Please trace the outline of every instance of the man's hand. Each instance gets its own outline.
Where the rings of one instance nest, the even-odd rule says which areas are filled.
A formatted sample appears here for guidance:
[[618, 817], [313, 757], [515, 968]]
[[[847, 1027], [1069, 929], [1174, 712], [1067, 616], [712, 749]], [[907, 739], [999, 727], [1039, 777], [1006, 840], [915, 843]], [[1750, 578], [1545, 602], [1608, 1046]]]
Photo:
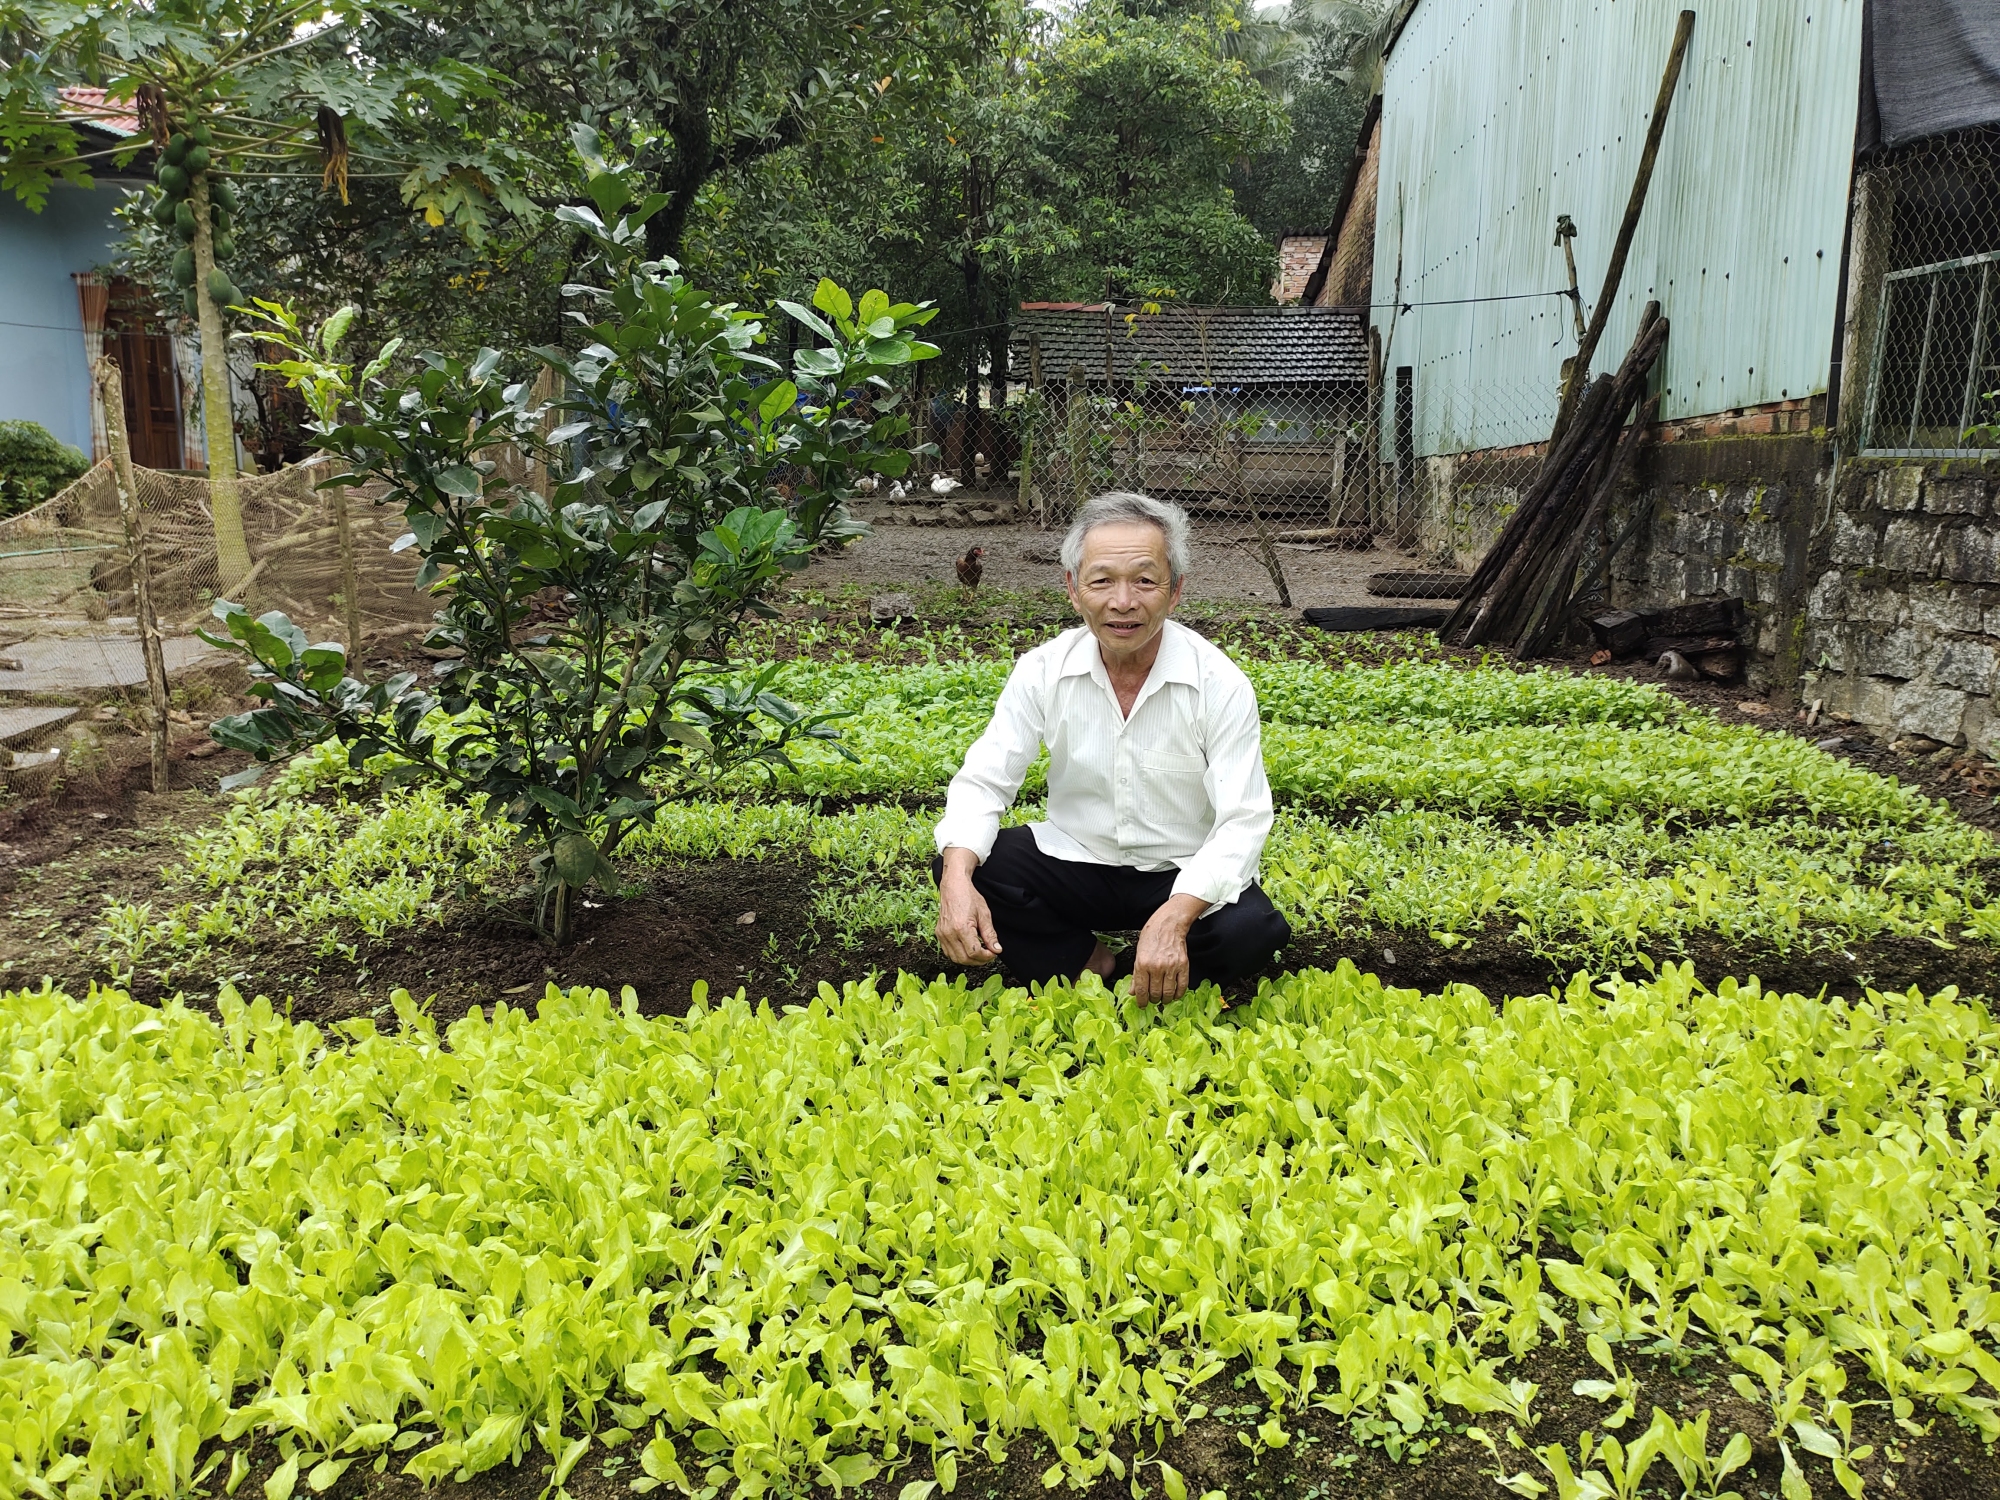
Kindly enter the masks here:
[[939, 887], [940, 913], [935, 931], [947, 958], [962, 965], [981, 966], [991, 963], [1000, 955], [1001, 947], [994, 929], [989, 904], [973, 885], [972, 874], [979, 862], [971, 850], [955, 846], [944, 849]]
[[1142, 1004], [1162, 1003], [1179, 998], [1188, 990], [1190, 973], [1186, 939], [1190, 929], [1207, 908], [1207, 903], [1194, 896], [1178, 893], [1155, 911], [1138, 936], [1132, 982], [1132, 998]]

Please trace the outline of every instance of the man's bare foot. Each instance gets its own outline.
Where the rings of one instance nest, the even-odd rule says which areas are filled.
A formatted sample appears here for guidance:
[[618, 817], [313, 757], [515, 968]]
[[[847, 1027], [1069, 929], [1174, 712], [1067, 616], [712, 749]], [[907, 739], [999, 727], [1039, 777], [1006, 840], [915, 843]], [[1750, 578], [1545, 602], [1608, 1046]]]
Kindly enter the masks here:
[[1105, 945], [1102, 941], [1098, 941], [1084, 967], [1085, 971], [1097, 974], [1105, 983], [1109, 984], [1116, 967], [1116, 957]]

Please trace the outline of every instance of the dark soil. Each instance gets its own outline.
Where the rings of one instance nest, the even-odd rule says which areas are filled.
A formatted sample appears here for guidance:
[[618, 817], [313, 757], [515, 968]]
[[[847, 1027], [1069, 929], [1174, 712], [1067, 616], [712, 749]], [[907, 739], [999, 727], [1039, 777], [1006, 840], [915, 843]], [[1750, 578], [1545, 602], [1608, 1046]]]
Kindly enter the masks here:
[[[616, 998], [627, 985], [634, 990], [641, 1013], [660, 1017], [686, 1014], [697, 982], [719, 996], [743, 987], [753, 999], [802, 1000], [815, 995], [822, 981], [838, 986], [873, 971], [961, 972], [930, 949], [909, 949], [881, 940], [850, 948], [813, 930], [810, 914], [816, 878], [812, 869], [791, 862], [726, 860], [648, 870], [637, 890], [621, 899], [586, 899], [572, 944], [559, 950], [534, 934], [526, 904], [509, 904], [447, 926], [409, 930], [381, 940], [362, 940], [355, 960], [296, 960], [264, 953], [235, 980], [242, 993], [293, 999], [292, 1016], [324, 1023], [362, 1014], [387, 1015], [389, 995], [401, 988], [426, 1001], [440, 1026], [498, 1000], [531, 1008], [549, 984], [603, 988]], [[159, 986], [142, 980], [133, 990], [140, 998], [157, 999]]]

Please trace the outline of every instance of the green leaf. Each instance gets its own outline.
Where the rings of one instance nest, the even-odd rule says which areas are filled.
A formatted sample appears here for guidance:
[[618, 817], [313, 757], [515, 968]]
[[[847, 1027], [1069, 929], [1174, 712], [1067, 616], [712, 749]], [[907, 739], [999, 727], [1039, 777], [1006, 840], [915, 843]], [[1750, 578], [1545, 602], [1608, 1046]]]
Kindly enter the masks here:
[[587, 835], [580, 833], [566, 833], [555, 840], [552, 850], [555, 867], [562, 879], [570, 885], [579, 888], [589, 883], [597, 875], [600, 859], [595, 844]]
[[444, 493], [464, 498], [476, 498], [483, 492], [478, 472], [465, 464], [447, 466], [436, 473], [434, 480], [436, 487]]
[[790, 380], [782, 380], [771, 386], [758, 402], [758, 411], [762, 423], [767, 426], [792, 407], [798, 396], [798, 387]]
[[830, 279], [822, 277], [816, 285], [813, 296], [813, 307], [839, 320], [846, 321], [852, 320], [854, 309], [850, 295]]

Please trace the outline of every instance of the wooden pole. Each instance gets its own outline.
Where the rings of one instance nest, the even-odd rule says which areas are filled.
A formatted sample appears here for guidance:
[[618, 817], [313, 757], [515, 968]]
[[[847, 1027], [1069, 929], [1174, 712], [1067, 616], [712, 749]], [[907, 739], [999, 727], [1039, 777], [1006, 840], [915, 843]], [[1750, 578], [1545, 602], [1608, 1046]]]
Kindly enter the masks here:
[[125, 420], [121, 376], [115, 361], [103, 358], [96, 368], [124, 529], [131, 560], [135, 599], [135, 612], [152, 706], [152, 783], [155, 794], [169, 791], [168, 743], [170, 698], [157, 621], [152, 608], [150, 567], [144, 517], [140, 506]]
[[1046, 525], [1046, 508], [1038, 502], [1033, 475], [1036, 428], [1048, 416], [1041, 408], [1042, 375], [1039, 332], [1031, 330], [1028, 335], [1030, 398], [1022, 404], [1023, 417], [1019, 485], [1017, 504], [1021, 510], [1034, 509], [1039, 524]]
[[1592, 357], [1606, 327], [1620, 285], [1625, 264], [1649, 188], [1672, 99], [1678, 83], [1695, 20], [1695, 11], [1683, 10], [1678, 22], [1625, 213], [1620, 225], [1600, 291], [1565, 384], [1551, 442], [1560, 439], [1589, 376]]

